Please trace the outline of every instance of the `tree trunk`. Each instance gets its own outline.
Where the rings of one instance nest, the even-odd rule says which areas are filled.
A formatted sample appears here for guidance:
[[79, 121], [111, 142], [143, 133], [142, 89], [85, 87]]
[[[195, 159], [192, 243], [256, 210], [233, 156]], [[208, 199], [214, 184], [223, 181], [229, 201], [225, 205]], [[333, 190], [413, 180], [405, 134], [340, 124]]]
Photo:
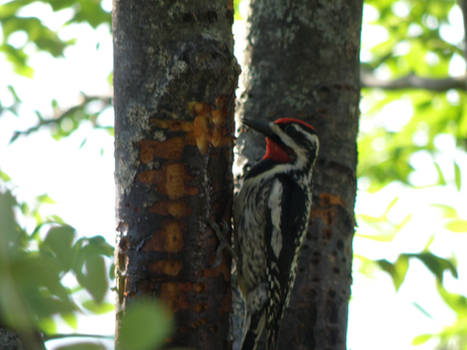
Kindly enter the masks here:
[[[271, 120], [281, 117], [298, 117], [313, 124], [320, 139], [320, 153], [313, 177], [313, 202], [310, 228], [301, 255], [298, 274], [290, 306], [283, 321], [279, 339], [279, 349], [330, 349], [337, 350], [346, 348], [347, 309], [350, 294], [352, 251], [352, 239], [354, 231], [354, 207], [356, 187], [356, 165], [357, 159], [356, 140], [358, 127], [359, 79], [359, 51], [362, 9], [362, 0], [337, 1], [321, 0], [284, 1], [280, 0], [252, 0], [250, 6], [248, 44], [244, 74], [245, 90], [242, 95], [239, 113], [250, 118], [263, 118]], [[245, 164], [245, 159], [254, 163], [264, 152], [263, 139], [253, 132], [245, 131], [240, 134], [237, 142], [240, 154], [240, 164]]]
[[228, 332], [231, 300], [230, 283], [230, 260], [225, 257], [219, 265], [215, 264], [218, 243], [210, 222], [230, 221], [230, 207], [232, 195], [232, 164], [234, 91], [237, 84], [238, 69], [233, 54], [233, 40], [231, 30], [233, 19], [233, 6], [230, 0], [186, 1], [115, 0], [113, 12], [114, 45], [115, 127], [115, 140], [118, 232], [116, 260], [118, 302], [117, 309], [117, 345], [119, 321], [128, 304], [134, 299], [143, 296], [162, 299], [173, 311], [176, 324], [175, 334], [170, 338], [170, 345], [202, 349], [229, 349]]

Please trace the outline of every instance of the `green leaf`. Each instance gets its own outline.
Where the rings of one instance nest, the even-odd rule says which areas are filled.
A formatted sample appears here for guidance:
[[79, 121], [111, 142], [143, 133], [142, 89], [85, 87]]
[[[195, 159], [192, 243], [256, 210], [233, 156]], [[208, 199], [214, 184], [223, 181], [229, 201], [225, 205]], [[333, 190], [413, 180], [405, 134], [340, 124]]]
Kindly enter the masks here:
[[458, 216], [457, 210], [455, 208], [448, 205], [442, 204], [430, 204], [434, 207], [436, 207], [442, 210], [444, 218], [457, 218]]
[[61, 317], [67, 324], [69, 326], [75, 330], [77, 330], [78, 325], [78, 321], [77, 317], [75, 313], [65, 313], [61, 315]]
[[6, 173], [0, 170], [0, 179], [5, 182], [9, 182], [11, 179]]
[[54, 11], [59, 11], [67, 8], [72, 7], [76, 4], [75, 0], [55, 0], [50, 2], [50, 5]]
[[20, 205], [20, 209], [24, 216], [25, 214], [25, 216], [29, 215], [30, 211], [29, 205], [26, 203], [21, 203]]
[[369, 234], [369, 235], [357, 233], [356, 235], [359, 237], [376, 241], [383, 242], [392, 242], [395, 236], [393, 233], [389, 234], [379, 234], [373, 235]]
[[456, 187], [459, 192], [461, 189], [461, 180], [462, 176], [461, 174], [461, 170], [457, 162], [454, 162], [455, 181]]
[[421, 334], [423, 335], [416, 336], [412, 341], [412, 345], [419, 345], [423, 344], [429, 340], [434, 336], [430, 334]]
[[54, 316], [59, 314], [61, 315], [70, 314], [77, 311], [76, 305], [69, 299], [67, 295], [59, 298], [59, 297], [51, 295], [45, 290], [40, 290], [35, 292], [35, 296], [31, 293], [25, 296], [30, 305], [30, 307], [33, 312], [33, 314], [40, 318], [46, 318]]
[[41, 204], [54, 204], [56, 203], [51, 197], [46, 194], [39, 195], [41, 196], [36, 197], [36, 200]]
[[439, 294], [445, 303], [454, 311], [459, 314], [459, 313], [463, 313], [463, 314], [467, 313], [467, 299], [465, 296], [447, 291], [443, 285], [439, 282], [437, 282], [437, 289]]
[[108, 276], [110, 280], [115, 280], [115, 265], [113, 262], [110, 266], [108, 273]]
[[106, 269], [104, 259], [100, 256], [91, 256], [86, 259], [85, 265], [86, 269], [86, 273], [83, 279], [81, 279], [82, 284], [98, 303], [102, 302], [108, 289], [108, 285]]
[[440, 166], [437, 162], [434, 162], [434, 165], [437, 171], [438, 175], [438, 180], [437, 185], [446, 185], [446, 181], [444, 175]]
[[241, 15], [239, 10], [239, 6], [241, 2], [241, 0], [234, 0], [234, 19], [235, 21], [243, 19]]
[[467, 220], [459, 219], [455, 219], [450, 221], [444, 226], [447, 228], [447, 229], [453, 232], [460, 233], [467, 233]]
[[50, 317], [45, 317], [47, 318], [40, 318], [38, 321], [38, 325], [42, 332], [43, 332], [46, 334], [53, 334], [57, 332], [57, 326], [54, 320]]
[[100, 1], [90, 0], [80, 0], [80, 7], [75, 7], [75, 14], [73, 18], [68, 23], [76, 22], [78, 23], [82, 22], [86, 22], [94, 28], [103, 23], [110, 23], [111, 18], [109, 13], [105, 12], [100, 5]]
[[107, 79], [107, 83], [108, 82], [110, 86], [113, 86], [113, 72], [112, 72], [108, 75]]
[[124, 313], [120, 323], [121, 327], [119, 331], [120, 341], [122, 349], [143, 350], [154, 349], [163, 344], [165, 340], [170, 334], [173, 328], [173, 322], [167, 309], [160, 304], [149, 300], [140, 300], [130, 305]]
[[[90, 238], [82, 238], [77, 240], [73, 246], [74, 255], [74, 259], [72, 268], [80, 284], [85, 288], [95, 297], [102, 294], [101, 290], [104, 282], [107, 283], [106, 276], [98, 277], [93, 275], [98, 275], [98, 273], [92, 266], [92, 261], [97, 262], [97, 257], [104, 256], [113, 256], [113, 247], [108, 244], [102, 236], [95, 236]], [[91, 266], [92, 273], [93, 277], [88, 276], [89, 271], [86, 273], [82, 271], [85, 266]], [[98, 287], [95, 291], [93, 286]], [[93, 278], [97, 279], [92, 283]], [[91, 292], [90, 288], [95, 292]], [[98, 262], [99, 266], [102, 263]]]
[[458, 278], [457, 268], [454, 262], [448, 259], [442, 258], [435, 255], [429, 252], [421, 252], [423, 253], [411, 254], [402, 254], [410, 258], [415, 258], [421, 261], [433, 274], [439, 282], [443, 282], [443, 275], [446, 270], [450, 271], [454, 278]]
[[92, 237], [82, 238], [77, 241], [74, 246], [76, 249], [80, 249], [83, 256], [100, 255], [111, 257], [113, 256], [113, 252], [114, 250], [112, 246], [106, 242], [105, 238], [101, 236], [94, 236]]
[[376, 262], [382, 270], [388, 273], [391, 277], [396, 290], [398, 290], [403, 282], [407, 273], [408, 269], [408, 259], [405, 255], [400, 255], [394, 264], [386, 260], [377, 260]]
[[32, 78], [34, 71], [31, 67], [27, 65], [27, 61], [28, 55], [26, 55], [22, 49], [17, 49], [8, 44], [4, 44], [0, 46], [0, 50], [5, 54], [8, 60], [12, 63], [15, 73], [22, 75], [26, 77]]
[[54, 214], [48, 217], [49, 221], [55, 222], [55, 223], [63, 225], [66, 225], [65, 221], [59, 216]]
[[364, 214], [359, 214], [358, 217], [364, 221], [368, 223], [376, 223], [384, 221], [382, 218], [383, 217], [376, 217]]
[[17, 235], [17, 226], [14, 213], [14, 207], [17, 203], [16, 200], [10, 192], [6, 191], [5, 193], [0, 192], [0, 220], [2, 228], [0, 238], [0, 242], [3, 242], [4, 246], [8, 246], [8, 242], [16, 239]]
[[59, 226], [57, 227], [52, 227], [48, 232], [41, 246], [41, 251], [47, 250], [53, 253], [53, 255], [57, 258], [61, 265], [61, 269], [64, 271], [68, 271], [71, 267], [73, 259], [73, 252], [72, 245], [75, 235], [75, 231], [72, 227], [68, 226]]
[[384, 212], [383, 217], [386, 218], [388, 213], [392, 209], [399, 199], [398, 197], [395, 197], [388, 205]]
[[104, 314], [112, 311], [115, 309], [114, 304], [107, 302], [96, 303], [94, 300], [87, 300], [82, 303], [82, 304], [85, 308], [95, 314]]

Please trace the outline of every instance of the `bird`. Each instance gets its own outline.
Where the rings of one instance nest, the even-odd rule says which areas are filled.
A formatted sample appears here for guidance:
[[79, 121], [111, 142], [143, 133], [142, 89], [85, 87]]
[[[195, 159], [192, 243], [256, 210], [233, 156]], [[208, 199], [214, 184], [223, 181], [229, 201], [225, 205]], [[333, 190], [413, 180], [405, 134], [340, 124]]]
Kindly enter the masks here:
[[274, 121], [256, 120], [245, 118], [242, 123], [263, 135], [266, 142], [266, 149], [263, 158], [246, 173], [241, 187], [234, 200], [233, 207], [234, 231], [234, 249], [237, 257], [238, 285], [245, 303], [246, 312], [241, 346], [241, 350], [256, 350], [264, 331], [266, 335], [266, 350], [275, 350], [281, 320], [289, 303], [292, 289], [294, 285], [299, 253], [308, 229], [312, 197], [312, 174], [319, 150], [319, 139], [313, 126], [297, 118], [280, 118]]

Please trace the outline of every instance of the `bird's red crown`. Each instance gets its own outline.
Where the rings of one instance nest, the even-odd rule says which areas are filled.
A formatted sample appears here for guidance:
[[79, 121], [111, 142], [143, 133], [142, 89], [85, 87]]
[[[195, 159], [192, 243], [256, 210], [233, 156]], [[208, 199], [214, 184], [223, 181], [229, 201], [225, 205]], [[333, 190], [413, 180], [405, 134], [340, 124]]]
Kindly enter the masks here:
[[[282, 163], [288, 163], [292, 161], [292, 155], [287, 148], [285, 148], [272, 140], [272, 139], [266, 136], [266, 152], [262, 159], [270, 159], [277, 162]], [[298, 123], [312, 130], [315, 130], [314, 127], [307, 123], [302, 120], [288, 117], [283, 117], [285, 118], [280, 118], [274, 121], [274, 124], [279, 124]]]

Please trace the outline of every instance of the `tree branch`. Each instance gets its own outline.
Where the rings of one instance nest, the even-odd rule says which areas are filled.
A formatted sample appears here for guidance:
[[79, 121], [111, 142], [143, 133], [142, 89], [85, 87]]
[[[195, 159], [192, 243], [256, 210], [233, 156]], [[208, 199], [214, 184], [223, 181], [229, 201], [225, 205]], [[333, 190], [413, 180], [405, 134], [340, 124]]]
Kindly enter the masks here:
[[362, 87], [367, 88], [377, 88], [387, 90], [418, 89], [423, 89], [431, 91], [440, 92], [446, 91], [452, 89], [467, 90], [466, 80], [466, 76], [459, 77], [437, 78], [431, 78], [421, 77], [414, 74], [410, 74], [393, 80], [383, 80], [376, 77], [370, 73], [361, 70], [360, 77]]
[[[25, 130], [21, 131], [16, 131], [10, 139], [10, 143], [14, 142], [18, 137], [22, 136], [26, 136], [35, 132], [44, 127], [48, 126], [59, 125], [64, 119], [73, 117], [74, 113], [84, 109], [87, 105], [93, 102], [100, 102], [101, 106], [98, 111], [91, 114], [98, 115], [112, 104], [111, 97], [107, 96], [89, 96], [82, 93], [82, 100], [75, 105], [70, 107], [65, 110], [56, 112], [54, 117], [45, 119], [39, 115], [40, 120], [37, 124]], [[99, 125], [94, 125], [97, 127]]]
[[55, 334], [45, 335], [42, 337], [44, 342], [46, 342], [52, 340], [67, 338], [73, 337], [84, 338], [88, 338], [109, 339], [114, 339], [114, 335], [109, 335], [89, 334], [72, 333], [68, 334]]

